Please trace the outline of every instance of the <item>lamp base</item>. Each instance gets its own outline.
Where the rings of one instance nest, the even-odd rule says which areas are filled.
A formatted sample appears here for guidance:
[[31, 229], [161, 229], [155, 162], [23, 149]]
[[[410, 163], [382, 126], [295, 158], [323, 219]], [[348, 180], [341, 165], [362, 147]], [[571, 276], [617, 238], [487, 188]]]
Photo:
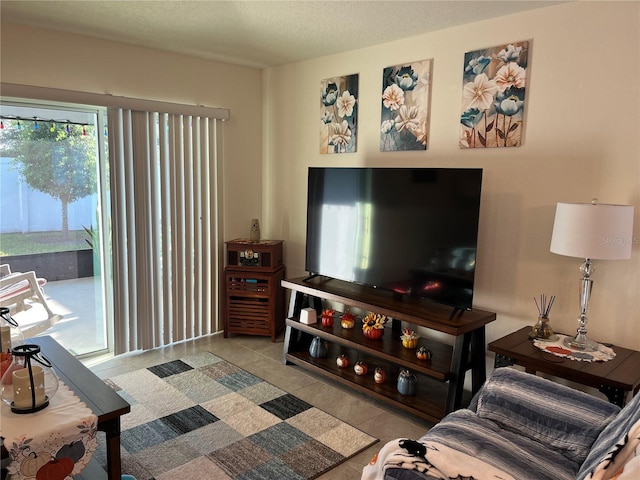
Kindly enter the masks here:
[[587, 339], [586, 335], [579, 334], [572, 338], [566, 338], [562, 343], [567, 347], [585, 352], [594, 352], [599, 350], [599, 343]]

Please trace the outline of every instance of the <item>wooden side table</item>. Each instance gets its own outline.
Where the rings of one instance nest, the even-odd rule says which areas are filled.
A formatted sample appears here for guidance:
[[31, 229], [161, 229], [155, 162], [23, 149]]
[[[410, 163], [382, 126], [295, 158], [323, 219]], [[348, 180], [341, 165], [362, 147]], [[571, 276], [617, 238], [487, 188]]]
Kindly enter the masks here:
[[640, 389], [640, 352], [607, 344], [616, 352], [616, 358], [605, 362], [584, 362], [561, 357], [544, 352], [535, 346], [528, 336], [531, 327], [525, 327], [509, 335], [489, 343], [488, 350], [496, 354], [494, 364], [495, 368], [513, 365], [520, 365], [529, 373], [541, 372], [568, 380], [583, 385], [596, 388], [608, 398], [610, 402], [619, 406], [624, 406], [628, 394], [635, 395]]
[[226, 297], [224, 338], [231, 334], [244, 334], [270, 336], [273, 342], [284, 327], [284, 290], [281, 285], [285, 272], [283, 261], [283, 240], [264, 240], [255, 242], [245, 239], [236, 239], [225, 243], [227, 247], [227, 265], [225, 269], [225, 283]]

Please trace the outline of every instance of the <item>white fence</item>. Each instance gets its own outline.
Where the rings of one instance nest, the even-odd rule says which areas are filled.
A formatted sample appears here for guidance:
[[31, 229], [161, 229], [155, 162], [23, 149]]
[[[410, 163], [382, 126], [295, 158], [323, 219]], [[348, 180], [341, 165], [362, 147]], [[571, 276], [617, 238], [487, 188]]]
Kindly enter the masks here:
[[[15, 170], [10, 167], [11, 158], [0, 157], [0, 233], [21, 233], [55, 231], [62, 231], [62, 206], [59, 200], [39, 191], [31, 189]], [[97, 193], [78, 200], [68, 206], [68, 221], [70, 230], [81, 230], [96, 223]]]

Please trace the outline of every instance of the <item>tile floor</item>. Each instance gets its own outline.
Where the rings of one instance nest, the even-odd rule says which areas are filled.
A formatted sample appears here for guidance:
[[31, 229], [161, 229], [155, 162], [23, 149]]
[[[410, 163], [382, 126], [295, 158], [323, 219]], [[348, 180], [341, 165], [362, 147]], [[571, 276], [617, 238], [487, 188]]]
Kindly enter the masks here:
[[82, 359], [84, 363], [102, 379], [179, 358], [202, 351], [209, 351], [235, 364], [298, 397], [379, 439], [378, 443], [320, 477], [319, 480], [352, 480], [360, 478], [362, 469], [385, 442], [398, 437], [417, 438], [424, 434], [432, 425], [424, 420], [407, 416], [360, 394], [309, 373], [297, 366], [282, 364], [283, 343], [281, 338], [273, 344], [268, 337], [234, 336], [226, 339], [221, 334], [150, 351], [106, 358], [102, 357]]
[[[336, 383], [331, 382], [293, 365], [282, 364], [283, 345], [282, 336], [273, 344], [268, 337], [237, 335], [226, 339], [220, 334], [145, 352], [137, 352], [116, 357], [109, 355], [79, 358], [100, 377], [104, 379], [123, 373], [158, 364], [201, 351], [210, 351], [354, 426], [379, 439], [378, 443], [322, 476], [318, 480], [351, 480], [360, 478], [362, 469], [385, 442], [398, 437], [417, 438], [423, 435], [432, 425], [424, 420], [411, 417]], [[91, 299], [95, 288], [93, 279], [77, 279], [72, 281], [50, 282], [45, 292], [56, 312], [64, 314], [64, 319], [45, 333], [52, 336], [67, 348], [77, 353], [88, 352], [96, 339], [100, 345], [95, 323], [96, 313]], [[29, 314], [37, 316], [39, 305], [35, 305]], [[78, 296], [78, 288], [83, 288], [82, 294]]]

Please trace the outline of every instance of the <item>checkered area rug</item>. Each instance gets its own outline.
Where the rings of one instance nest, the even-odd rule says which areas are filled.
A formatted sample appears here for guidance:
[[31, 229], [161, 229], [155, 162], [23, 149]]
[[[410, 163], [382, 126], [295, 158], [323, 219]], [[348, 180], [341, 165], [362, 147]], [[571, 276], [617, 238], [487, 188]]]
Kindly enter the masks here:
[[[131, 404], [131, 413], [122, 417], [122, 433], [121, 437], [123, 473], [134, 475], [137, 480], [169, 480], [236, 479], [241, 480], [276, 479], [299, 480], [315, 478], [375, 443], [376, 439], [238, 367], [206, 351], [200, 354], [114, 377], [105, 381]], [[94, 456], [106, 466], [105, 450], [102, 444]]]

